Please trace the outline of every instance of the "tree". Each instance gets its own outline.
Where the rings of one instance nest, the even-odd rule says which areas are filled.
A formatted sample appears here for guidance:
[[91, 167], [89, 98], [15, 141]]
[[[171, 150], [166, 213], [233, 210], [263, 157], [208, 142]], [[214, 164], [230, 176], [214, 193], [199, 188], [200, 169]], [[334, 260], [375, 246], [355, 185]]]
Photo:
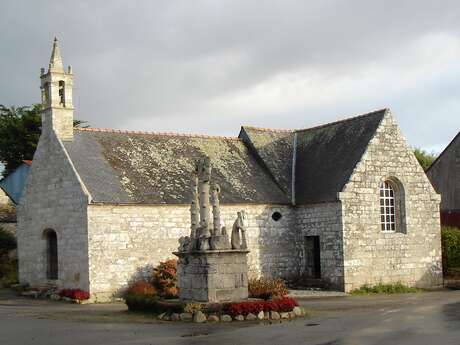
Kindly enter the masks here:
[[427, 171], [429, 167], [430, 167], [437, 157], [438, 156], [434, 153], [429, 153], [423, 149], [417, 148], [413, 151], [417, 159], [424, 170]]
[[[31, 160], [36, 149], [41, 132], [41, 117], [40, 113], [42, 109], [42, 104], [34, 104], [31, 106], [25, 106], [17, 107], [13, 106], [9, 108], [0, 104], [0, 162], [6, 167], [2, 175], [7, 175], [20, 165], [23, 160]], [[86, 122], [79, 120], [74, 120], [74, 127], [82, 127]]]

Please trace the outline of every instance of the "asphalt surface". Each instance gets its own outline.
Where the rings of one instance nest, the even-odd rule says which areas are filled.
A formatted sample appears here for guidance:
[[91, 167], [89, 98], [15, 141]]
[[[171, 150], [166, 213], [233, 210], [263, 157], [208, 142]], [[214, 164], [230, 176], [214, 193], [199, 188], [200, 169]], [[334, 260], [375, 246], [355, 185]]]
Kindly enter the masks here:
[[402, 295], [363, 297], [344, 297], [323, 299], [303, 300], [301, 304], [313, 311], [311, 317], [274, 324], [245, 323], [215, 324], [163, 323], [148, 319], [132, 321], [123, 304], [93, 305], [73, 305], [60, 302], [40, 301], [16, 298], [4, 291], [0, 291], [0, 345], [35, 344], [39, 345], [110, 344], [144, 344], [148, 345], [183, 344], [241, 345], [245, 344], [280, 345], [288, 344], [337, 345], [399, 345], [446, 345], [451, 344], [460, 345], [460, 291], [447, 291]]

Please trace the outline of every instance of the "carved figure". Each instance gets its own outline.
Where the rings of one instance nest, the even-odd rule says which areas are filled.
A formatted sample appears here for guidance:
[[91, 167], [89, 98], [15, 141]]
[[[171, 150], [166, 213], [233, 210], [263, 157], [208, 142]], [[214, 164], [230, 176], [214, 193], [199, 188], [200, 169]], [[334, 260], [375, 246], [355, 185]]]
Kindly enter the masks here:
[[237, 213], [237, 218], [235, 221], [233, 225], [231, 237], [231, 245], [232, 249], [247, 249], [246, 230], [245, 222], [246, 216], [244, 211], [243, 210]]
[[220, 187], [218, 184], [214, 184], [212, 188], [211, 193], [212, 201], [213, 223], [213, 231], [212, 235], [215, 236], [219, 236], [221, 231], [220, 205], [219, 197], [220, 191]]
[[191, 215], [191, 233], [190, 235], [191, 239], [195, 239], [197, 236], [197, 230], [199, 226], [199, 207], [198, 184], [198, 177], [195, 171], [192, 177], [192, 200], [190, 209]]
[[209, 197], [210, 189], [211, 167], [209, 158], [208, 157], [199, 160], [197, 165], [198, 185], [199, 198], [200, 210], [200, 233], [199, 237], [205, 237], [209, 238], [211, 236], [209, 223], [210, 207]]
[[188, 251], [193, 248], [190, 248], [192, 242], [190, 237], [186, 236], [184, 237], [180, 237], [179, 240], [179, 246], [178, 251], [181, 252]]

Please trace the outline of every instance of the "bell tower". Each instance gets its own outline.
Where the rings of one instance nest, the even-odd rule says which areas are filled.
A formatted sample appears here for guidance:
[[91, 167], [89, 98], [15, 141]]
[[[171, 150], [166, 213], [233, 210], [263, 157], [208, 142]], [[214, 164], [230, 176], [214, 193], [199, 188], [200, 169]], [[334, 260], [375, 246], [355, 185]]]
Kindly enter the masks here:
[[72, 98], [73, 76], [71, 66], [68, 66], [67, 72], [65, 72], [59, 47], [57, 38], [55, 37], [48, 70], [45, 74], [45, 68], [41, 68], [41, 89], [43, 109], [42, 112], [42, 132], [47, 135], [53, 130], [56, 134], [58, 138], [64, 141], [68, 141], [73, 139], [73, 109]]

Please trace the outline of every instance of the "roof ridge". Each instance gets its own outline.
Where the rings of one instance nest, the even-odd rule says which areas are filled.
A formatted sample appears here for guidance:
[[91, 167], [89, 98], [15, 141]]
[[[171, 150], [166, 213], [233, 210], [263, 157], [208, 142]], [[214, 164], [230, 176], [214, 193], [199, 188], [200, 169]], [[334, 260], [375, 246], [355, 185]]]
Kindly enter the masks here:
[[272, 132], [290, 133], [294, 132], [296, 130], [292, 129], [277, 129], [267, 128], [252, 126], [243, 125], [242, 127], [245, 128], [257, 130], [261, 131]]
[[156, 132], [128, 130], [122, 130], [102, 128], [94, 128], [86, 127], [87, 128], [78, 127], [73, 129], [76, 130], [81, 131], [96, 132], [100, 132], [120, 134], [135, 134], [148, 135], [163, 136], [178, 137], [176, 136], [183, 137], [192, 138], [215, 139], [221, 139], [228, 140], [241, 141], [241, 139], [237, 137], [221, 136], [217, 136], [198, 134], [192, 134], [173, 132]]
[[302, 132], [312, 130], [319, 129], [330, 126], [346, 122], [355, 120], [369, 116], [374, 115], [381, 112], [385, 112], [389, 111], [389, 108], [383, 108], [374, 111], [359, 115], [351, 117], [344, 118], [340, 120], [335, 121], [320, 125], [312, 127], [300, 129], [295, 130], [296, 134], [298, 132]]

